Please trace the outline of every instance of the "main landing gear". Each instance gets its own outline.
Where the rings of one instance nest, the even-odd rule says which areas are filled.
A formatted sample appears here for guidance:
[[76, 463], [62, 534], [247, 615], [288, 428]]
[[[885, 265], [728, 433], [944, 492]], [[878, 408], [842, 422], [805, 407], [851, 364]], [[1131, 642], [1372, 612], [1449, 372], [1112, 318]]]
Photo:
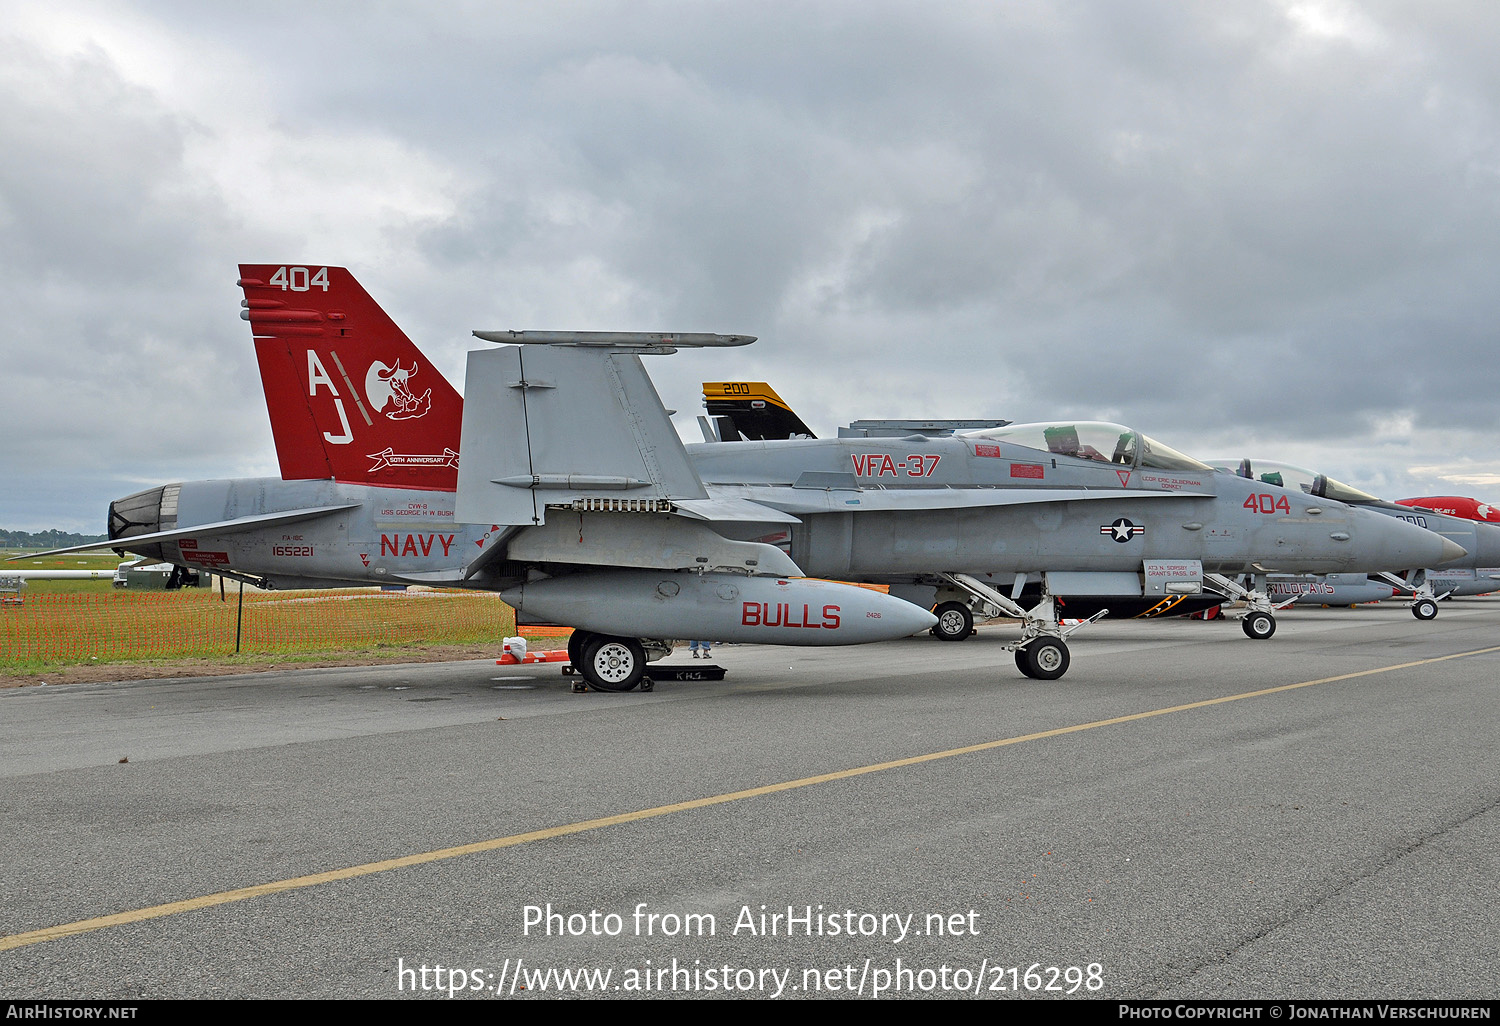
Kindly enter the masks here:
[[974, 633], [972, 612], [966, 603], [955, 601], [948, 601], [940, 604], [933, 610], [938, 622], [928, 631], [932, 636], [940, 640], [949, 641], [963, 641]]
[[577, 670], [589, 687], [597, 691], [624, 692], [639, 688], [643, 691], [651, 691], [654, 685], [650, 678], [645, 676], [647, 657], [645, 648], [638, 639], [603, 635], [575, 630], [568, 642], [568, 652], [571, 665]]

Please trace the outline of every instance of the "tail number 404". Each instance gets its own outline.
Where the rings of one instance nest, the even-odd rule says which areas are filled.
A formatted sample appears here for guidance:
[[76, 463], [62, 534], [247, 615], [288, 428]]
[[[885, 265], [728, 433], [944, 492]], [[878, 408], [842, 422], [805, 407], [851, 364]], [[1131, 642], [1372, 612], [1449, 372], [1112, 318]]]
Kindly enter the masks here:
[[1274, 496], [1268, 493], [1248, 495], [1242, 506], [1248, 510], [1264, 514], [1290, 513], [1289, 501], [1286, 496]]
[[329, 288], [327, 267], [319, 268], [314, 272], [305, 267], [280, 267], [270, 278], [267, 284], [280, 287], [285, 291], [306, 292], [316, 285], [326, 292]]

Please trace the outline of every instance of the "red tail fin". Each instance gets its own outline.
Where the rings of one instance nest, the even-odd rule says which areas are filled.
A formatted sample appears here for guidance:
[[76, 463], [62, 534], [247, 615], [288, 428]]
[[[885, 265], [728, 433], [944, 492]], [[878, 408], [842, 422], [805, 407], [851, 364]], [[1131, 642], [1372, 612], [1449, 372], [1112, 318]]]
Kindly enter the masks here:
[[344, 268], [315, 266], [240, 265], [240, 284], [246, 296], [242, 315], [251, 325], [282, 475], [286, 480], [331, 478], [350, 483], [455, 491], [463, 399]]

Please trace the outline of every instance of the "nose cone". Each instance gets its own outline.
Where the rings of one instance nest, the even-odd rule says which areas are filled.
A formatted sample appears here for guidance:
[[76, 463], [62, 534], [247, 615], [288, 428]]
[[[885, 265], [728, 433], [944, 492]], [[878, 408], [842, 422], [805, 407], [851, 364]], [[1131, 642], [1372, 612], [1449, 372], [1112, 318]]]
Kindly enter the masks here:
[[1355, 535], [1360, 551], [1360, 567], [1370, 571], [1400, 571], [1438, 566], [1467, 556], [1467, 549], [1438, 534], [1400, 519], [1370, 510], [1358, 510], [1360, 523]]

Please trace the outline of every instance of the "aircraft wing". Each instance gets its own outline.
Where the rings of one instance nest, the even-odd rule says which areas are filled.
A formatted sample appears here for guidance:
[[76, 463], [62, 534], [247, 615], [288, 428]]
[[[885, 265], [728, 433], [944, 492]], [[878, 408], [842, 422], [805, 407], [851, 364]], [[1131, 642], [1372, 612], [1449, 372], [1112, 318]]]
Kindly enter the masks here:
[[12, 557], [7, 561], [78, 552], [117, 549], [134, 550], [134, 546], [145, 543], [156, 543], [201, 535], [221, 535], [241, 532], [281, 524], [297, 523], [359, 508], [360, 502], [341, 505], [298, 509], [251, 516], [153, 533], [127, 536], [100, 543], [94, 543]]
[[808, 488], [773, 485], [713, 485], [710, 490], [716, 499], [736, 498], [794, 515], [835, 512], [866, 511], [910, 511], [972, 508], [1059, 502], [1113, 499], [1171, 499], [1212, 497], [1210, 493], [1124, 489], [1049, 488]]
[[[490, 340], [529, 343], [469, 354], [455, 519], [518, 529], [506, 534], [504, 559], [519, 563], [714, 570], [729, 569], [754, 575], [802, 576], [798, 566], [775, 545], [731, 540], [711, 530], [703, 521], [795, 523], [796, 517], [739, 497], [710, 497], [640, 361], [640, 355], [672, 352], [676, 347], [746, 344], [752, 337], [610, 333], [475, 333]], [[468, 565], [464, 576], [474, 578], [500, 557], [485, 553]]]
[[475, 333], [481, 338], [545, 343], [471, 352], [468, 357], [456, 510], [458, 522], [534, 526], [546, 523], [548, 509], [559, 507], [612, 512], [664, 512], [674, 500], [708, 498], [638, 354], [672, 352], [675, 345], [738, 344], [749, 336], [669, 336], [641, 333]]

